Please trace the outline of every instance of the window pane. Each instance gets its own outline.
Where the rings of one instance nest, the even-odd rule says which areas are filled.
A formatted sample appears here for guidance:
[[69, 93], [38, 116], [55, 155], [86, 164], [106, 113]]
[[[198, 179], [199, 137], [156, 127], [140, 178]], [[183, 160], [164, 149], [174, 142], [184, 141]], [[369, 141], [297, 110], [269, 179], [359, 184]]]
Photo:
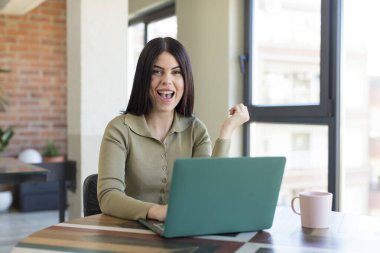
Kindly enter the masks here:
[[142, 23], [137, 23], [139, 24], [132, 25], [128, 27], [128, 50], [127, 61], [128, 71], [127, 69], [128, 75], [128, 98], [129, 98], [133, 83], [133, 80], [137, 63], [138, 59], [139, 56], [145, 44], [144, 43], [144, 24]]
[[374, 215], [380, 215], [380, 114], [380, 35], [377, 26], [380, 22], [378, 11], [380, 7], [380, 1], [366, 0], [361, 1], [351, 0], [345, 0], [343, 7], [344, 16], [343, 25], [344, 29], [342, 38], [343, 42], [341, 80], [341, 106], [342, 166], [344, 178], [342, 205], [343, 211]]
[[321, 13], [321, 0], [259, 0], [255, 2], [254, 12], [253, 57], [253, 79], [252, 96], [254, 105], [308, 105], [320, 103], [320, 67]]
[[250, 127], [251, 138], [250, 143], [251, 156], [285, 156], [287, 160], [286, 163], [285, 171], [280, 193], [279, 204], [289, 205], [292, 197], [297, 196], [299, 191], [312, 190], [318, 190], [327, 191], [327, 186], [328, 178], [327, 174], [328, 168], [328, 126], [319, 126], [276, 124], [252, 123]]
[[148, 29], [148, 33], [147, 35], [148, 41], [154, 38], [159, 37], [171, 37], [176, 39], [177, 37], [177, 17], [175, 16], [171, 16], [173, 17], [170, 17], [153, 22], [149, 23], [147, 29]]

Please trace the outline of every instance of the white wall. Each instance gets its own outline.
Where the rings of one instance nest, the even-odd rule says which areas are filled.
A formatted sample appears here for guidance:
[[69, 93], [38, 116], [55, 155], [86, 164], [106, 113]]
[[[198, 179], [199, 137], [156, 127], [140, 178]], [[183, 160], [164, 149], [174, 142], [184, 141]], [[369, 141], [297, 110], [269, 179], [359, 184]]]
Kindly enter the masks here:
[[90, 174], [97, 173], [98, 165], [98, 159], [100, 143], [106, 124], [122, 110], [127, 107], [127, 38], [128, 16], [128, 0], [107, 0], [107, 4], [102, 0], [67, 0], [67, 28], [68, 60], [68, 96], [67, 101], [68, 113], [68, 158], [77, 161], [77, 193], [69, 195], [69, 218], [81, 217], [82, 210], [82, 187], [85, 177]]
[[[86, 176], [93, 173], [97, 173], [99, 148], [104, 129], [109, 120], [126, 108], [127, 104], [127, 37], [128, 15], [128, 0], [108, 0], [106, 5], [102, 0], [67, 0], [68, 86], [68, 158], [77, 161], [77, 190], [75, 194], [69, 194], [69, 219], [81, 216], [82, 212], [82, 184]], [[191, 58], [196, 85], [195, 112], [206, 124], [213, 141], [217, 138], [220, 126], [226, 117], [231, 106], [242, 101], [243, 80], [239, 68], [238, 56], [243, 52], [243, 0], [176, 0], [176, 12], [178, 20], [178, 39], [185, 45]], [[231, 156], [241, 155], [242, 139], [242, 132], [238, 131], [233, 137]], [[147, 10], [142, 3], [135, 0], [129, 0], [135, 11]], [[145, 0], [146, 4], [156, 7], [152, 0]], [[161, 3], [166, 1], [156, 0]]]

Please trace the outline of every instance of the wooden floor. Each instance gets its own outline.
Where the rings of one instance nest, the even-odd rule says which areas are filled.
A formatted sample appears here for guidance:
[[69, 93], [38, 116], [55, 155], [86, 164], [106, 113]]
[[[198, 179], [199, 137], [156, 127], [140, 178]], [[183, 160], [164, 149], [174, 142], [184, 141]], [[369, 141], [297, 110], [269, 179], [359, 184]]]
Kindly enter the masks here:
[[11, 211], [6, 213], [0, 213], [0, 253], [6, 253], [10, 252], [14, 245], [20, 240], [28, 235], [41, 229], [58, 223], [59, 218], [58, 211], [50, 211], [28, 212], [23, 213], [15, 211]]

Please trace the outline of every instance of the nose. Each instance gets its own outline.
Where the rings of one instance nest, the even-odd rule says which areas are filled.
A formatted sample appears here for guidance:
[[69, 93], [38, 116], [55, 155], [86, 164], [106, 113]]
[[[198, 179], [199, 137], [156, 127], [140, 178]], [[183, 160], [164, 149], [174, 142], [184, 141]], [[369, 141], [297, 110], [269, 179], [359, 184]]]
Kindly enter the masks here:
[[170, 72], [169, 73], [167, 72], [166, 71], [162, 77], [162, 81], [161, 79], [162, 84], [166, 84], [167, 85], [172, 84], [173, 80], [172, 81], [172, 76]]

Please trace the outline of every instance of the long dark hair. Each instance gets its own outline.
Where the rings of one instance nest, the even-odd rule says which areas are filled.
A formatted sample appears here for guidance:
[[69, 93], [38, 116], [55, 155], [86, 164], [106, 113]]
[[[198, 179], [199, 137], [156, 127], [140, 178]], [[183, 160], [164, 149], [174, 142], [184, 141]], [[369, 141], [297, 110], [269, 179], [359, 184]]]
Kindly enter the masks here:
[[190, 60], [188, 55], [183, 45], [175, 39], [168, 37], [163, 38], [157, 38], [153, 39], [146, 44], [139, 57], [134, 78], [133, 85], [130, 98], [125, 114], [130, 113], [136, 115], [146, 115], [152, 110], [152, 104], [150, 100], [149, 93], [150, 86], [153, 68], [153, 64], [161, 53], [167, 52], [174, 56], [178, 63], [181, 69], [184, 82], [184, 91], [181, 99], [175, 109], [179, 113], [186, 117], [192, 116], [193, 112], [194, 96], [194, 84]]

